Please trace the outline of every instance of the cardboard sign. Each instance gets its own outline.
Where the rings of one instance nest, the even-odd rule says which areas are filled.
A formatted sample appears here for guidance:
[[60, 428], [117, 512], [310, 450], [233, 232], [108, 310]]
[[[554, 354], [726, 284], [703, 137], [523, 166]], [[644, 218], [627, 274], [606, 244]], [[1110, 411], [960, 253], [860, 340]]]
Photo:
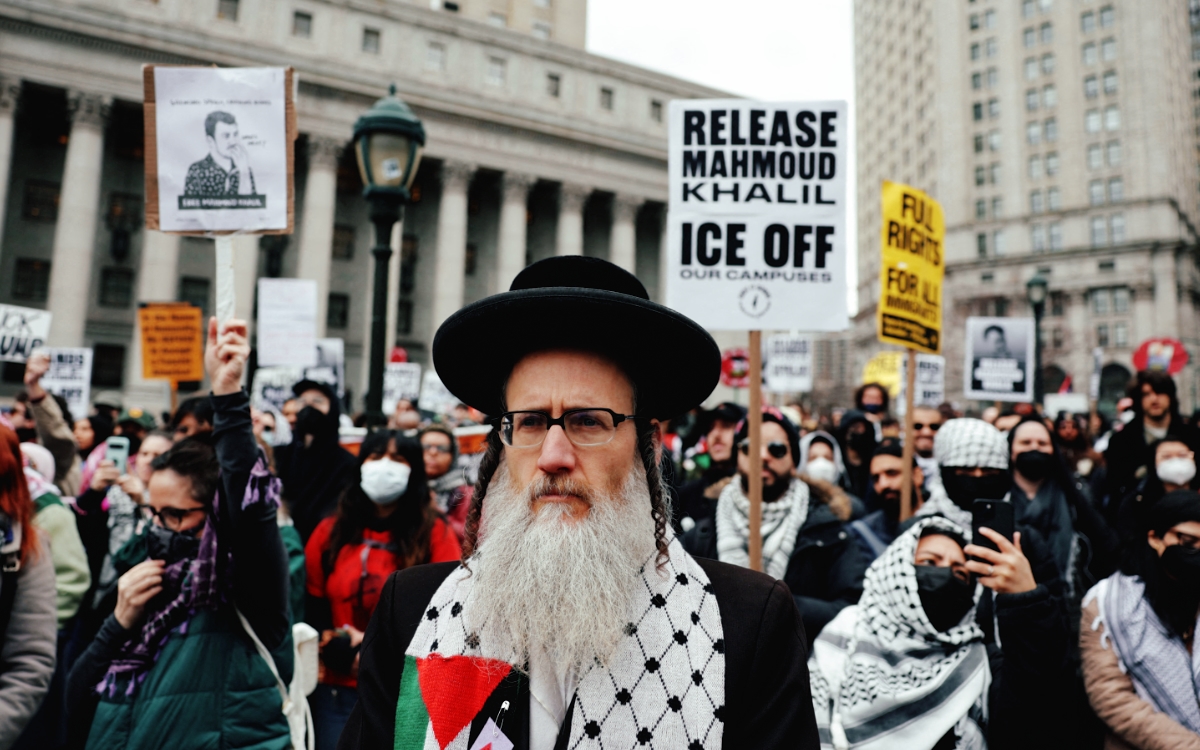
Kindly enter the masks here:
[[175, 382], [204, 380], [203, 353], [205, 332], [200, 308], [184, 303], [168, 303], [164, 304], [145, 304], [138, 311], [142, 353], [143, 378], [149, 380], [159, 379]]
[[939, 203], [921, 191], [906, 185], [884, 181], [882, 191], [882, 242], [881, 291], [877, 315], [878, 340], [933, 354], [940, 354], [942, 339], [942, 286], [944, 274], [943, 244], [945, 232], [944, 214]]
[[87, 416], [90, 410], [90, 386], [93, 358], [93, 350], [89, 348], [49, 348], [50, 367], [41, 380], [41, 384], [47, 391], [65, 399], [73, 416], [77, 419]]
[[1012, 318], [972, 317], [967, 319], [964, 394], [968, 398], [993, 401], [1032, 402], [1033, 397], [1034, 335], [1034, 318]]
[[418, 363], [394, 362], [386, 364], [384, 378], [382, 408], [385, 414], [391, 414], [395, 409], [397, 402], [403, 399], [415, 403], [419, 400], [421, 385], [421, 367]]
[[[936, 407], [945, 401], [945, 377], [946, 369], [944, 357], [937, 355], [917, 354], [917, 370], [913, 402], [914, 406], [923, 406]], [[907, 358], [902, 356], [899, 360], [899, 374], [898, 393], [895, 402], [897, 416], [904, 416], [906, 411]]]
[[294, 222], [294, 141], [297, 135], [292, 68], [231, 68], [144, 65], [143, 70], [145, 142], [146, 227], [166, 232], [199, 233], [218, 231], [244, 231], [260, 233], [291, 233]]
[[318, 288], [316, 280], [287, 278], [259, 278], [258, 283], [258, 323], [257, 336], [258, 362], [264, 366], [286, 365], [308, 367], [317, 365], [316, 321], [318, 306]]
[[27, 308], [4, 304], [0, 304], [0, 361], [24, 362], [34, 350], [44, 345], [48, 337], [52, 316], [49, 311]]
[[806, 329], [820, 332], [848, 328], [847, 293], [846, 181], [850, 132], [845, 101], [759, 102], [740, 100], [677, 100], [670, 103], [668, 160], [669, 184], [667, 304], [710, 330]]
[[442, 415], [451, 413], [454, 407], [462, 401], [451, 393], [444, 385], [433, 369], [425, 369], [422, 379], [422, 384], [418, 404], [420, 409]]
[[811, 392], [813, 385], [813, 336], [798, 334], [781, 334], [768, 337], [764, 349], [764, 362], [763, 375], [764, 389], [770, 392], [781, 393], [794, 393]]

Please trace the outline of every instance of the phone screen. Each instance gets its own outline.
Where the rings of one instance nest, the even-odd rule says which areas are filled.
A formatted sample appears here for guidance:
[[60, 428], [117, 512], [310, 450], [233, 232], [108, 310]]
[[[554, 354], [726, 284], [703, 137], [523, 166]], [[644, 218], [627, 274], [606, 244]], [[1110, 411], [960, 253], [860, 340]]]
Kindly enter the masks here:
[[114, 436], [106, 439], [106, 449], [105, 458], [114, 462], [115, 466], [120, 473], [126, 473], [129, 454], [129, 450], [130, 446], [128, 438], [120, 436]]

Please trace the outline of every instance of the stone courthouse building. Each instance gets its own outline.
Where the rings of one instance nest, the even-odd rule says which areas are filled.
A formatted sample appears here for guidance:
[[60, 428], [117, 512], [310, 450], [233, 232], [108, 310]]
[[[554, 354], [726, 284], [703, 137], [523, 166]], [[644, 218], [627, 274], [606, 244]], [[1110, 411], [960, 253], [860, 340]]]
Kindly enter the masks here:
[[[584, 52], [587, 0], [420, 0], [0, 0], [0, 302], [53, 310], [52, 346], [94, 346], [93, 388], [124, 390], [127, 403], [161, 408], [167, 397], [164, 385], [141, 380], [136, 319], [138, 302], [185, 300], [212, 312], [214, 306], [214, 249], [212, 240], [163, 234], [144, 228], [142, 64], [293, 66], [297, 72], [296, 228], [291, 236], [235, 239], [238, 314], [252, 319], [257, 277], [297, 277], [317, 280], [320, 292], [319, 335], [344, 338], [351, 405], [361, 409], [370, 315], [373, 234], [350, 146], [353, 122], [392, 84], [423, 121], [429, 140], [404, 223], [393, 235], [388, 338], [425, 364], [436, 326], [460, 306], [504, 289], [525, 264], [558, 253], [605, 257], [635, 272], [658, 299], [667, 183], [665, 110], [669, 99], [723, 95], [716, 91]], [[11, 396], [20, 386], [20, 366], [8, 366], [0, 396]]]

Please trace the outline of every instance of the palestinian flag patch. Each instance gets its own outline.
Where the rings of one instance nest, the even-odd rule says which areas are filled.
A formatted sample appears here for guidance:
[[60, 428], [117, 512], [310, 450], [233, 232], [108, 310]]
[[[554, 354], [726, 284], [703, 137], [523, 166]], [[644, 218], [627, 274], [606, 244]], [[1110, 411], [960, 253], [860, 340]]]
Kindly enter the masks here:
[[459, 655], [447, 657], [437, 653], [431, 653], [424, 658], [406, 655], [396, 710], [394, 750], [446, 750], [452, 746], [465, 748], [472, 722], [494, 690], [512, 672], [512, 665], [501, 660]]

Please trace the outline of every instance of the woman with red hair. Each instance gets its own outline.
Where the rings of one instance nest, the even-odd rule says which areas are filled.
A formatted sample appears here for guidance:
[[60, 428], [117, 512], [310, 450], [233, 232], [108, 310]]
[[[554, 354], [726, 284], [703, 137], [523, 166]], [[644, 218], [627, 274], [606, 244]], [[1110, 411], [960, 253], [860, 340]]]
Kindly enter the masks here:
[[0, 424], [0, 570], [4, 571], [0, 576], [0, 748], [8, 748], [14, 743], [40, 705], [50, 684], [55, 665], [57, 635], [55, 574], [46, 544], [32, 525], [34, 507], [28, 491], [17, 434], [6, 425]]

